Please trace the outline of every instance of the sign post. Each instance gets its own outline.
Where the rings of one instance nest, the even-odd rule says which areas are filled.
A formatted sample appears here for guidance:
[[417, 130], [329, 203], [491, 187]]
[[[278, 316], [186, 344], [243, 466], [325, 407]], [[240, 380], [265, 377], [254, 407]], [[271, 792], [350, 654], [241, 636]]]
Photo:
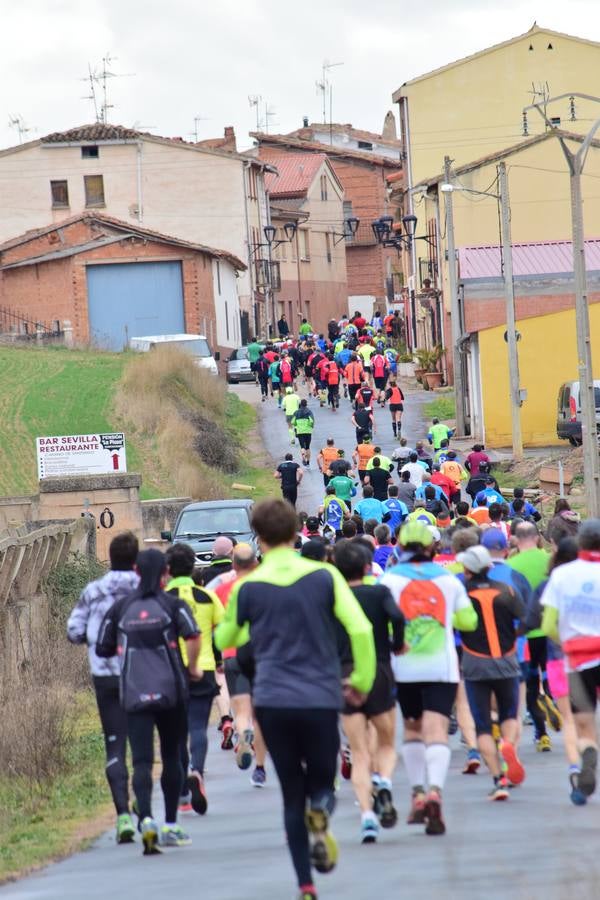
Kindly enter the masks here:
[[99, 434], [92, 434], [40, 437], [36, 438], [36, 450], [39, 479], [77, 475], [95, 475], [127, 472], [125, 437], [124, 433]]

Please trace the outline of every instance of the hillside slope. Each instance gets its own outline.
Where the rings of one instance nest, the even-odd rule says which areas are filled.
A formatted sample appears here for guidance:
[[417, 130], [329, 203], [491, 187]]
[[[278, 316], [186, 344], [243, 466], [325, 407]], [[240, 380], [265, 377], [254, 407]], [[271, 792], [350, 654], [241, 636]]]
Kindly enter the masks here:
[[226, 392], [225, 384], [198, 370], [188, 358], [179, 353], [133, 355], [61, 348], [0, 347], [0, 497], [37, 492], [35, 441], [37, 436], [122, 431], [126, 433], [128, 470], [143, 474], [142, 498], [189, 495], [199, 499], [232, 495], [231, 483], [238, 481], [258, 486], [257, 497], [270, 489], [260, 462], [249, 467], [241, 450], [242, 439], [255, 425], [254, 410]]

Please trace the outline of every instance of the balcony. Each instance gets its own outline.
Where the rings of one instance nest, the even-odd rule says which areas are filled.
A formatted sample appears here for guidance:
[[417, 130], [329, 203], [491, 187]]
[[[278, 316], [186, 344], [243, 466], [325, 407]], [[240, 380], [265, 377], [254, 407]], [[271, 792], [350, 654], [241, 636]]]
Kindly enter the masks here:
[[377, 243], [370, 223], [363, 223], [361, 222], [358, 227], [356, 234], [352, 236], [348, 235], [345, 240], [346, 246], [373, 246]]

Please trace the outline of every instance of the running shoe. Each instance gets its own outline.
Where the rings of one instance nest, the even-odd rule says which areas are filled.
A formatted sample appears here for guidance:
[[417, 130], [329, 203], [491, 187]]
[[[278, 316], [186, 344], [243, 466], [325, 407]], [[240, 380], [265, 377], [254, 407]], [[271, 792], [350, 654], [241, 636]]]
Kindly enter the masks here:
[[502, 740], [499, 747], [499, 753], [505, 765], [505, 774], [507, 779], [514, 785], [522, 784], [525, 778], [525, 770], [520, 760], [519, 760], [515, 746], [510, 742], [506, 740]]
[[150, 817], [145, 817], [140, 824], [140, 828], [144, 850], [143, 851], [143, 855], [152, 855], [160, 853], [160, 850], [158, 846], [158, 828], [156, 822]]
[[352, 772], [352, 759], [350, 747], [348, 745], [344, 745], [341, 749], [340, 753], [341, 755], [341, 762], [340, 773], [345, 780], [350, 780]]
[[426, 798], [425, 805], [425, 820], [426, 824], [425, 831], [426, 835], [441, 835], [445, 833], [446, 829], [442, 814], [442, 803], [440, 793], [436, 790], [430, 790]]
[[501, 733], [499, 725], [496, 721], [492, 721], [491, 733], [494, 740], [498, 743], [501, 739]]
[[247, 770], [251, 766], [253, 759], [253, 751], [254, 733], [252, 729], [245, 729], [242, 733], [238, 741], [236, 749], [236, 760], [238, 767], [242, 770]]
[[328, 873], [334, 869], [338, 859], [339, 851], [337, 842], [329, 830], [329, 816], [326, 810], [320, 809], [309, 809], [306, 815], [306, 822], [311, 843], [311, 863], [319, 873]]
[[116, 830], [116, 838], [118, 844], [126, 844], [134, 841], [135, 829], [130, 813], [119, 814], [117, 819]]
[[581, 807], [587, 803], [587, 795], [581, 790], [580, 783], [581, 771], [572, 771], [569, 775], [569, 780], [571, 789], [570, 794], [570, 798], [573, 804]]
[[535, 740], [536, 746], [536, 750], [539, 752], [550, 752], [552, 748], [550, 737], [546, 734], [544, 734]]
[[424, 824], [425, 822], [425, 808], [426, 798], [424, 792], [420, 792], [412, 794], [411, 807], [407, 819], [407, 825]]
[[254, 771], [251, 777], [251, 782], [252, 786], [258, 789], [264, 788], [266, 785], [266, 773], [264, 767], [260, 766], [256, 766]]
[[191, 795], [191, 808], [199, 815], [204, 815], [207, 811], [208, 804], [202, 775], [196, 771], [192, 771], [187, 780], [187, 787]]
[[386, 787], [381, 787], [377, 793], [377, 816], [382, 827], [386, 829], [392, 828], [396, 825], [398, 817], [393, 802], [391, 790]]
[[193, 809], [192, 803], [186, 799], [179, 803], [178, 809], [180, 813], [184, 813], [191, 812]]
[[534, 722], [532, 717], [529, 711], [526, 711], [523, 717], [522, 721], [524, 726], [533, 726]]
[[362, 820], [361, 827], [361, 844], [368, 844], [375, 843], [377, 839], [379, 830], [377, 819], [374, 817], [370, 817]]
[[562, 717], [552, 697], [551, 697], [544, 692], [537, 697], [537, 705], [538, 707], [545, 717], [549, 725], [554, 731], [559, 732], [562, 727]]
[[226, 750], [231, 750], [233, 747], [234, 728], [231, 720], [226, 720], [222, 725], [222, 734], [221, 749]]
[[581, 771], [578, 781], [578, 786], [581, 792], [585, 797], [589, 797], [595, 792], [596, 786], [596, 773], [598, 756], [598, 752], [596, 748], [592, 746], [588, 746], [581, 754]]
[[479, 751], [473, 748], [468, 750], [468, 752], [465, 764], [462, 770], [462, 774], [468, 774], [466, 775], [476, 774], [481, 764], [481, 757]]
[[166, 825], [161, 828], [160, 835], [160, 842], [161, 846], [170, 847], [176, 847], [187, 846], [192, 843], [190, 836], [183, 831], [179, 825], [168, 826]]
[[315, 886], [302, 887], [298, 896], [298, 900], [317, 900], [317, 895]]
[[493, 789], [490, 792], [488, 796], [491, 801], [506, 801], [509, 797], [509, 788], [508, 779], [504, 776], [502, 776], [495, 781]]
[[457, 732], [458, 728], [458, 723], [455, 715], [452, 714], [449, 718], [448, 729], [448, 734], [453, 735]]

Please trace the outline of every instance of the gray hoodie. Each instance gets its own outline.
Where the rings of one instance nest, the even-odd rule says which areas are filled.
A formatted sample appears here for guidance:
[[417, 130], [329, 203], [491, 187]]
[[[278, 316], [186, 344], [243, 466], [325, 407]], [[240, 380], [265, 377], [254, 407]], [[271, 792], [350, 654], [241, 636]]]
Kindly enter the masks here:
[[88, 584], [84, 589], [68, 620], [67, 627], [68, 640], [75, 644], [87, 643], [91, 671], [93, 676], [115, 676], [120, 674], [120, 661], [117, 656], [104, 659], [96, 656], [95, 647], [100, 627], [105, 615], [112, 605], [134, 591], [139, 584], [139, 577], [135, 571], [110, 571], [101, 578]]

